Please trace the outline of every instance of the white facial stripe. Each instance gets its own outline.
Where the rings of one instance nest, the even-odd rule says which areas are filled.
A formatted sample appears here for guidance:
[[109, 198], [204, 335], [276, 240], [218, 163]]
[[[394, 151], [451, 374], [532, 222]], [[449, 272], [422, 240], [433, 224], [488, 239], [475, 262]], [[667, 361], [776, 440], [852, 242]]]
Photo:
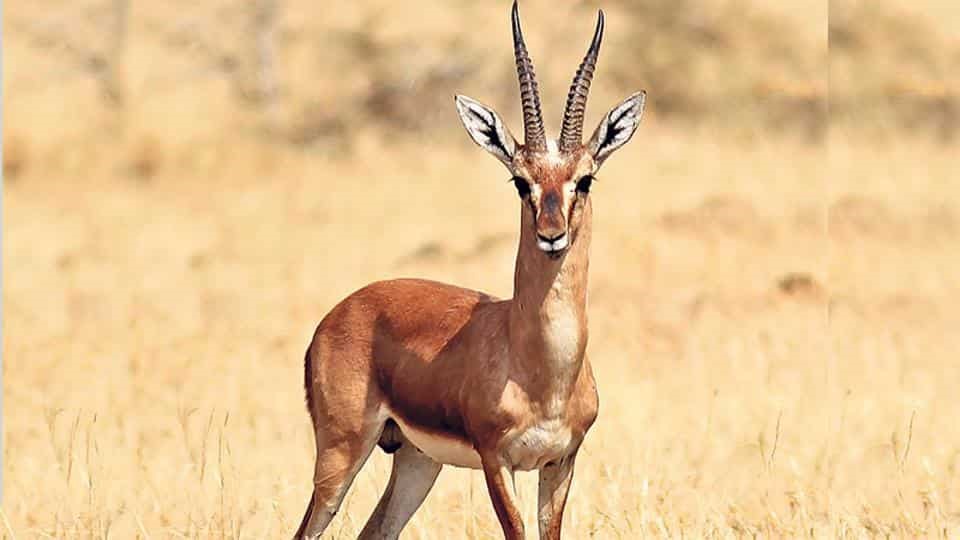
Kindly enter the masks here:
[[572, 206], [573, 200], [576, 196], [576, 181], [572, 181], [564, 183], [562, 191], [563, 197], [563, 210], [566, 218], [569, 219], [569, 213]]
[[539, 207], [541, 198], [543, 191], [541, 186], [535, 182], [530, 185], [531, 195], [536, 203], [536, 206]]

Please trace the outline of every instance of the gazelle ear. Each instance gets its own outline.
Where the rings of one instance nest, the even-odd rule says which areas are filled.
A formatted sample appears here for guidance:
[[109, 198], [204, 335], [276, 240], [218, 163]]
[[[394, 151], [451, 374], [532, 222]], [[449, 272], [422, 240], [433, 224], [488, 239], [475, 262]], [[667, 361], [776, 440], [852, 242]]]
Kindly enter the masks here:
[[494, 110], [472, 99], [461, 95], [456, 95], [455, 100], [460, 118], [469, 135], [476, 143], [510, 167], [517, 147], [516, 141]]
[[599, 165], [616, 150], [628, 142], [636, 130], [641, 120], [645, 102], [645, 92], [642, 91], [632, 95], [611, 110], [600, 123], [591, 138], [587, 146], [595, 161]]

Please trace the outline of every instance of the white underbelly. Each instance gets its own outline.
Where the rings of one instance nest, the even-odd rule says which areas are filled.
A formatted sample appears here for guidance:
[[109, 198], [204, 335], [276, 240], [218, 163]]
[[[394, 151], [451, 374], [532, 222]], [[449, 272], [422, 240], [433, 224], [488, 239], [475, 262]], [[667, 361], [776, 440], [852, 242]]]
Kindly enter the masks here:
[[405, 437], [422, 452], [438, 463], [460, 467], [475, 469], [482, 469], [480, 457], [472, 445], [453, 437], [438, 435], [415, 427], [405, 422], [395, 415], [391, 415]]

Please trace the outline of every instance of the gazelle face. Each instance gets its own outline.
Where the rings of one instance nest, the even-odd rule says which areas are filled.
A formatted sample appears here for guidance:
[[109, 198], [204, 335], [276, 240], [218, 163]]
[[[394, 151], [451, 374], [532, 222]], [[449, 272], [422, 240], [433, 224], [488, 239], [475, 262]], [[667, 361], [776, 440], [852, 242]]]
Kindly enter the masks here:
[[571, 244], [582, 222], [585, 208], [589, 203], [588, 196], [597, 166], [588, 152], [561, 153], [551, 144], [546, 152], [533, 152], [519, 151], [514, 160], [512, 180], [523, 203], [524, 225], [532, 226], [537, 247], [551, 257], [559, 257]]
[[512, 174], [512, 180], [530, 215], [538, 248], [552, 256], [559, 258], [575, 238], [583, 212], [589, 203], [589, 194], [594, 176], [606, 158], [630, 139], [638, 126], [643, 112], [645, 93], [641, 92], [631, 96], [610, 111], [602, 121], [587, 144], [579, 144], [563, 151], [555, 141], [549, 141], [542, 150], [517, 143], [495, 111], [465, 96], [456, 96], [456, 102], [461, 119], [474, 141], [500, 160]]
[[524, 145], [519, 144], [494, 110], [470, 98], [458, 95], [455, 99], [459, 115], [471, 139], [507, 166], [524, 206], [524, 226], [532, 226], [537, 247], [551, 257], [559, 258], [576, 239], [578, 231], [590, 208], [589, 193], [594, 176], [601, 165], [613, 152], [630, 140], [640, 122], [645, 102], [645, 92], [634, 93], [608, 112], [586, 144], [582, 144], [582, 130], [587, 96], [595, 68], [603, 33], [604, 18], [601, 10], [591, 45], [573, 80], [564, 112], [561, 134], [557, 141], [548, 141], [545, 135], [535, 74], [521, 32], [518, 9], [515, 1], [512, 13], [514, 45], [524, 119]]

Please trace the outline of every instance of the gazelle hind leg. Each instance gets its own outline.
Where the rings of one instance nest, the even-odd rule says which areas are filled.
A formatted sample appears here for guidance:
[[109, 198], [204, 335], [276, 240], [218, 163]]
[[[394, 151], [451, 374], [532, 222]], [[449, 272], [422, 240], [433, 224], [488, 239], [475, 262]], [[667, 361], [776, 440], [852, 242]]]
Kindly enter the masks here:
[[354, 478], [368, 458], [379, 438], [383, 424], [372, 426], [357, 439], [342, 438], [334, 442], [329, 440], [322, 434], [318, 434], [318, 447], [314, 478], [314, 490], [304, 518], [294, 540], [317, 540], [336, 514]]
[[315, 494], [316, 493], [312, 493], [309, 501], [308, 506], [297, 530], [294, 535], [294, 540], [299, 540], [304, 538], [305, 531], [308, 523], [312, 514], [314, 506]]
[[393, 455], [393, 463], [392, 472], [386, 489], [373, 513], [359, 536], [360, 540], [387, 539], [397, 539], [401, 531], [422, 503], [433, 486], [442, 466], [421, 452], [409, 442], [405, 440], [402, 445]]

